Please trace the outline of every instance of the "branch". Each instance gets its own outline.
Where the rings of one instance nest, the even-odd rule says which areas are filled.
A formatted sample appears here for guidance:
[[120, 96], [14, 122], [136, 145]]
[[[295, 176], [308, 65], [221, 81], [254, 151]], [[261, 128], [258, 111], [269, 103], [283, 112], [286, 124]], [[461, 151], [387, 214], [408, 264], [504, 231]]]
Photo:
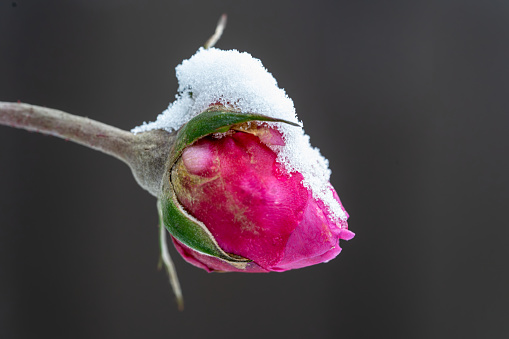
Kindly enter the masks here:
[[129, 165], [138, 183], [156, 197], [159, 196], [163, 174], [170, 149], [175, 135], [162, 130], [155, 130], [135, 135], [131, 133], [97, 121], [63, 112], [58, 110], [27, 104], [0, 102], [0, 125], [4, 125], [59, 137], [105, 153], [117, 158]]
[[54, 109], [47, 108], [26, 104], [0, 102], [0, 124], [59, 137], [88, 147], [106, 153], [126, 162], [125, 156], [126, 150], [134, 140], [134, 135], [128, 132], [93, 120], [86, 118], [73, 115]]

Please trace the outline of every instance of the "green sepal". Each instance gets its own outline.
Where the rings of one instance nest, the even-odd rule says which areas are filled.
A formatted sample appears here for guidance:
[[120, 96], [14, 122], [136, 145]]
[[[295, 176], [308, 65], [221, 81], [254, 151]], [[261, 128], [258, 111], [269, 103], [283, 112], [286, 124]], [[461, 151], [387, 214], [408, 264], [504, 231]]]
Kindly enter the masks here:
[[226, 108], [218, 109], [215, 105], [208, 110], [201, 113], [192, 119], [179, 130], [177, 134], [176, 141], [172, 154], [171, 164], [174, 164], [182, 152], [184, 148], [192, 144], [201, 138], [211, 134], [227, 132], [232, 126], [251, 121], [281, 122], [300, 127], [300, 125], [286, 120], [273, 118], [261, 114], [241, 113], [224, 109]]
[[221, 259], [240, 269], [244, 269], [251, 260], [235, 255], [227, 253], [220, 248], [214, 237], [202, 222], [198, 220], [191, 215], [181, 206], [173, 192], [169, 192], [169, 194], [165, 194], [158, 200], [158, 206], [162, 223], [171, 235], [185, 245], [200, 253]]

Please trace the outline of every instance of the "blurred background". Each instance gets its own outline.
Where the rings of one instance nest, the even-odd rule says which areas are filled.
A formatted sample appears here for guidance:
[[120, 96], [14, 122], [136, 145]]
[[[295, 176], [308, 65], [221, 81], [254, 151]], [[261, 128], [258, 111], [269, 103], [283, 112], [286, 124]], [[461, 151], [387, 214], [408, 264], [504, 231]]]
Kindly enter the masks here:
[[357, 237], [341, 244], [343, 252], [332, 262], [285, 273], [255, 274], [209, 274], [184, 262], [172, 248], [186, 303], [185, 312], [178, 312], [165, 272], [157, 270], [158, 248], [156, 200], [136, 184], [127, 166], [113, 158], [61, 139], [0, 126], [0, 338], [9, 338], [293, 338], [509, 338], [508, 206], [509, 140], [509, 4], [504, 1], [443, 2], [433, 8], [429, 2], [399, 1], [170, 1], [146, 2], [127, 0], [91, 1], [1, 1], [0, 6], [0, 99], [51, 107], [127, 129], [154, 119], [173, 100], [177, 88], [174, 67], [193, 54], [213, 32], [220, 14], [228, 13], [228, 27], [216, 47], [249, 52], [261, 60], [292, 99], [311, 141], [330, 160], [331, 180], [351, 216], [348, 224]]

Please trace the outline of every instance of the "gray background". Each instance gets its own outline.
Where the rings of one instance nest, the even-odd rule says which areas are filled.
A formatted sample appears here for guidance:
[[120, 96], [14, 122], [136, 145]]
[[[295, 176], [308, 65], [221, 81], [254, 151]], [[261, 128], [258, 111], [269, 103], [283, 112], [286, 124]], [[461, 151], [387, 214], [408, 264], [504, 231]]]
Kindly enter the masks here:
[[350, 227], [358, 236], [341, 244], [344, 252], [330, 263], [283, 273], [259, 274], [208, 274], [184, 262], [172, 249], [185, 294], [186, 311], [178, 313], [164, 272], [158, 272], [157, 216], [154, 198], [137, 186], [126, 166], [117, 160], [63, 140], [0, 126], [0, 338], [191, 338], [204, 337], [243, 338], [509, 338], [508, 221], [508, 209], [509, 5], [504, 1], [441, 3], [406, 1], [79, 1], [0, 1], [0, 100], [26, 102], [63, 110], [127, 129], [154, 118], [173, 100], [177, 86], [173, 68], [190, 55], [210, 36], [221, 13], [228, 13], [230, 21], [218, 48], [246, 51], [261, 59], [293, 100], [313, 144], [331, 161], [332, 181], [351, 216]]

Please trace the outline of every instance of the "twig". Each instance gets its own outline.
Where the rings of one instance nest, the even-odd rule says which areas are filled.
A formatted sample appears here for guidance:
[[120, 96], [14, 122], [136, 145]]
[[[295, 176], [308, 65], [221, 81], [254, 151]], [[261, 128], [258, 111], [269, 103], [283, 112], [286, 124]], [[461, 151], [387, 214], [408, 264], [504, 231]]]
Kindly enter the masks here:
[[167, 231], [163, 223], [161, 207], [158, 201], [158, 210], [160, 223], [159, 224], [159, 229], [160, 253], [162, 262], [164, 265], [168, 274], [170, 283], [171, 286], [175, 295], [179, 311], [183, 311], [184, 307], [184, 303], [183, 296], [179, 281], [175, 267], [169, 253], [166, 239], [167, 235]]
[[20, 103], [14, 103], [0, 102], [0, 125], [15, 127], [63, 138], [116, 157], [129, 165], [138, 183], [153, 195], [158, 197], [160, 192], [162, 179], [170, 148], [173, 143], [174, 135], [162, 130], [156, 130], [135, 135], [131, 133], [97, 121], [63, 112], [55, 109]]
[[217, 24], [215, 32], [207, 41], [203, 46], [206, 50], [207, 49], [214, 46], [220, 38], [226, 26], [227, 20], [227, 15], [223, 14], [219, 20]]
[[69, 114], [58, 110], [26, 104], [18, 103], [10, 103], [0, 102], [0, 124], [59, 137], [64, 139], [69, 140], [105, 153], [113, 156], [121, 160], [126, 161], [125, 156], [126, 150], [134, 140], [134, 135], [126, 131], [86, 118]]

